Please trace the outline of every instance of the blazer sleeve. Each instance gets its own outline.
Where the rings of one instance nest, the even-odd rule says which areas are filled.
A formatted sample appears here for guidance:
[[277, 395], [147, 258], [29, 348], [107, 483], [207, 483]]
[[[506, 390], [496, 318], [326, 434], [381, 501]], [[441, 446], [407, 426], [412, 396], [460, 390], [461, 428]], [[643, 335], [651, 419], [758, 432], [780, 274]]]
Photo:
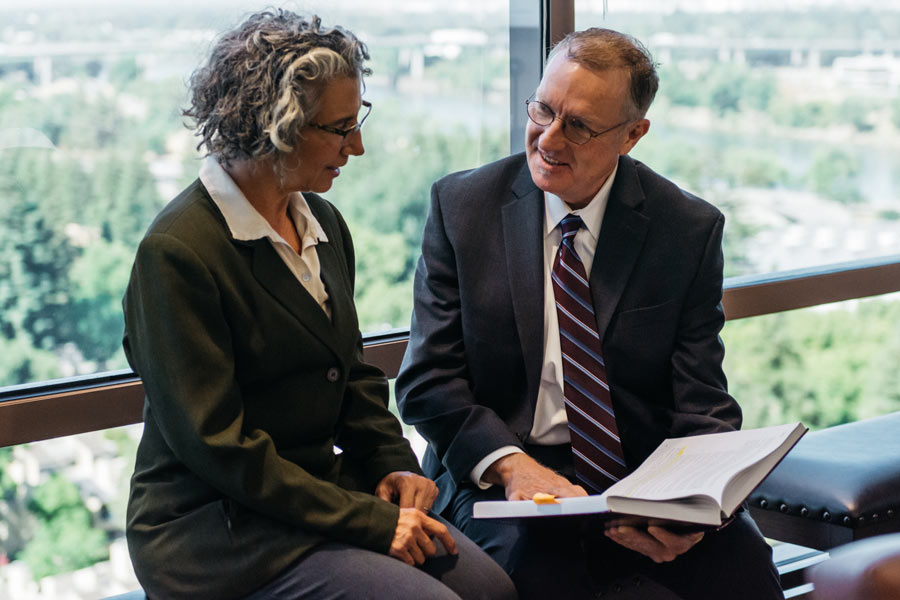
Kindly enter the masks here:
[[[493, 451], [506, 446], [523, 447], [520, 440], [495, 410], [476, 401], [470, 374], [467, 368], [462, 305], [457, 257], [444, 220], [441, 193], [450, 191], [439, 182], [432, 186], [430, 210], [425, 227], [421, 254], [416, 271], [414, 285], [414, 302], [409, 343], [396, 383], [398, 407], [405, 422], [417, 428], [455, 481], [464, 481], [478, 462]], [[453, 200], [453, 193], [448, 193], [447, 203]]]
[[[235, 373], [235, 355], [223, 306], [223, 291], [207, 264], [182, 239], [163, 233], [150, 233], [139, 248], [125, 301], [127, 339], [126, 350], [131, 364], [142, 377], [154, 423], [172, 454], [207, 484], [250, 509], [327, 537], [382, 552], [388, 551], [399, 514], [398, 507], [367, 493], [349, 490], [315, 476], [291, 460], [282, 457], [269, 434], [260, 428], [244, 430], [245, 407]], [[354, 408], [351, 420], [365, 417], [365, 412]], [[352, 388], [361, 379], [358, 368]]]
[[739, 429], [741, 424], [741, 409], [733, 397], [728, 394], [726, 377], [723, 370], [724, 346], [719, 335], [725, 321], [722, 305], [723, 263], [722, 241], [725, 217], [719, 214], [713, 223], [695, 276], [687, 292], [679, 319], [671, 360], [673, 408], [670, 437], [674, 437]]

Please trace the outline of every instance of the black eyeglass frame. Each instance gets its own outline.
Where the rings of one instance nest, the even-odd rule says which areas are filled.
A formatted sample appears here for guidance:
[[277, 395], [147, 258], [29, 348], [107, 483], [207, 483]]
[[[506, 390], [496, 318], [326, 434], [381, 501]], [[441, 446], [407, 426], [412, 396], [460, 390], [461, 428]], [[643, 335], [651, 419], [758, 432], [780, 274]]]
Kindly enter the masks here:
[[[549, 127], [558, 117], [562, 122], [562, 130], [567, 140], [577, 145], [582, 145], [597, 137], [601, 136], [631, 121], [633, 119], [627, 119], [619, 123], [601, 131], [597, 132], [582, 124], [583, 129], [587, 131], [589, 138], [579, 141], [571, 138], [567, 131], [567, 120], [558, 116], [556, 112], [547, 104], [530, 97], [525, 100], [526, 109], [526, 113], [528, 117], [532, 122], [541, 127]], [[534, 118], [528, 108], [532, 104], [540, 105], [553, 116], [548, 123], [541, 123]]]
[[361, 128], [371, 112], [372, 106], [371, 102], [364, 100], [361, 103], [362, 107], [367, 108], [365, 115], [353, 127], [346, 129], [342, 129], [327, 125], [322, 125], [314, 123], [309, 123], [310, 126], [324, 131], [330, 133], [338, 135], [342, 137], [342, 141], [346, 141], [346, 138], [357, 131]]

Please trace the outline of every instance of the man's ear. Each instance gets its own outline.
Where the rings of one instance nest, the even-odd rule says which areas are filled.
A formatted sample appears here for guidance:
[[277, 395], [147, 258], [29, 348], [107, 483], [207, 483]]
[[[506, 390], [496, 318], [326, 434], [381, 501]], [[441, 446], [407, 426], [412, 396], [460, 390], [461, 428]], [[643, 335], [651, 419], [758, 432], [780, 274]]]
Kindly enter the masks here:
[[650, 126], [650, 120], [643, 118], [630, 125], [619, 151], [620, 156], [628, 153], [649, 130]]

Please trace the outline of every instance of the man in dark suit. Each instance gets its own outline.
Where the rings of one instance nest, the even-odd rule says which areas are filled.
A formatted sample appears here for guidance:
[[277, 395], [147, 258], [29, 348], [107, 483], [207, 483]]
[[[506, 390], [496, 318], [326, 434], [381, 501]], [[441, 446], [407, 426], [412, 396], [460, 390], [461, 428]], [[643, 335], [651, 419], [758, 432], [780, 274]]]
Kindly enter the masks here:
[[[586, 463], [611, 482], [639, 465], [664, 438], [731, 430], [741, 426], [741, 410], [727, 391], [722, 365], [722, 215], [716, 208], [686, 192], [626, 155], [650, 128], [645, 115], [659, 85], [652, 59], [638, 41], [613, 31], [594, 29], [569, 35], [551, 52], [541, 83], [527, 105], [526, 151], [477, 169], [448, 176], [435, 183], [417, 272], [410, 342], [396, 386], [401, 415], [429, 441], [423, 468], [439, 484], [440, 496], [434, 507], [477, 542], [510, 573], [522, 597], [593, 597], [594, 593], [653, 598], [776, 598], [781, 596], [770, 550], [746, 512], [718, 533], [678, 534], [661, 527], [603, 529], [588, 518], [520, 520], [472, 520], [472, 505], [478, 500], [531, 498], [537, 492], [570, 497], [600, 490], [607, 485], [584, 473]], [[561, 293], [580, 279], [585, 287], [579, 303], [592, 313], [586, 330], [599, 341], [592, 351], [571, 332], [569, 308]], [[603, 410], [584, 421], [574, 390], [582, 390], [585, 375], [599, 386], [596, 394], [584, 393]], [[592, 421], [611, 441], [583, 432]], [[595, 360], [592, 364], [571, 357], [582, 348]], [[575, 226], [562, 232], [574, 214]]]

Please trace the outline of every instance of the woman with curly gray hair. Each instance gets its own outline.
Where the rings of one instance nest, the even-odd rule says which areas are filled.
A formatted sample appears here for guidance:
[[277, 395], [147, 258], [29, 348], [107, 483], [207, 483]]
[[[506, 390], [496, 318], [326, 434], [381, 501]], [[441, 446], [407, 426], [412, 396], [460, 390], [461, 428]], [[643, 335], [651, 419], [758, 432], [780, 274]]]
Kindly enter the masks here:
[[337, 209], [317, 194], [327, 191], [350, 157], [364, 154], [361, 128], [372, 106], [361, 98], [367, 47], [349, 31], [281, 10], [257, 13], [217, 41], [208, 62], [191, 77], [191, 104], [183, 113], [192, 119], [207, 155], [197, 179], [160, 213], [140, 244], [123, 304], [126, 322], [124, 348], [145, 389], [144, 428], [131, 485], [126, 534], [137, 577], [151, 598], [514, 598], [514, 588], [502, 570], [457, 530], [428, 514], [438, 489], [422, 473], [395, 417], [388, 410], [388, 386], [383, 372], [363, 362], [361, 337], [353, 301], [354, 255], [349, 231]]

